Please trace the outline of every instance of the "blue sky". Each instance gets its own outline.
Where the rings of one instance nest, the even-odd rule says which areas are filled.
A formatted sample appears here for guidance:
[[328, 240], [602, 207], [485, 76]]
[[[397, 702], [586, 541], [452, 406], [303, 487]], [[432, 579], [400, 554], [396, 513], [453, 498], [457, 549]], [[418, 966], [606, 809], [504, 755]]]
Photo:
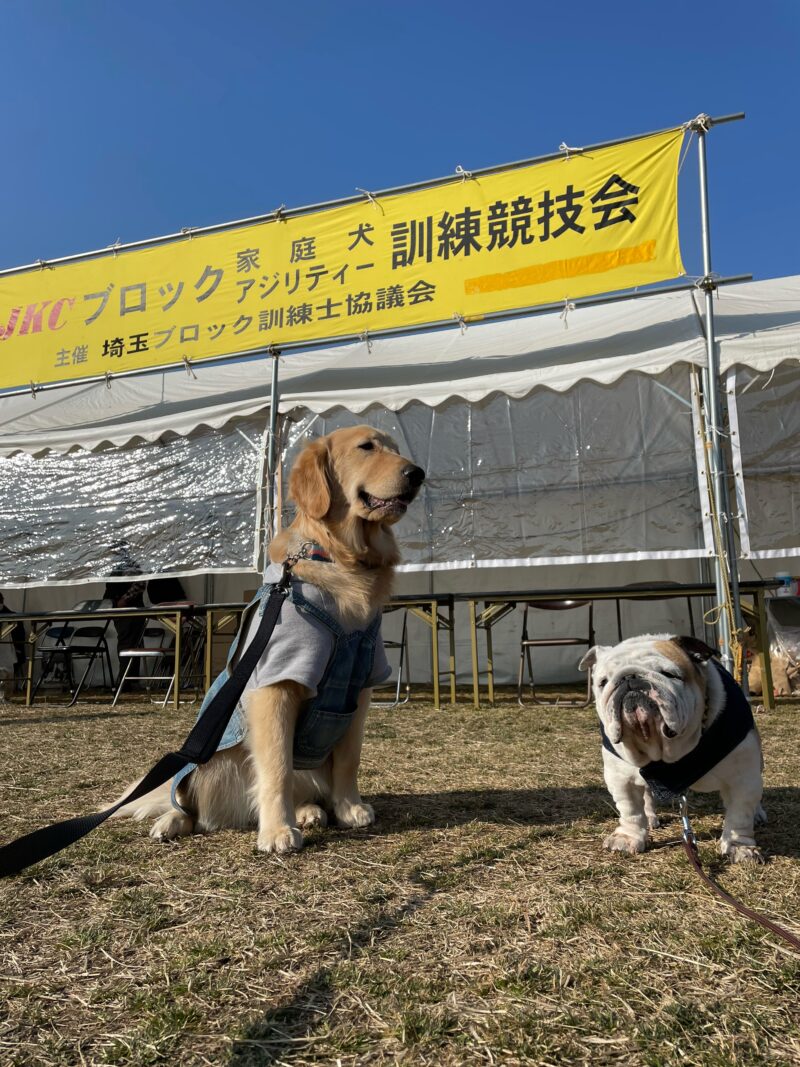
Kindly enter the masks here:
[[[709, 146], [713, 266], [718, 273], [772, 277], [800, 272], [798, 209], [795, 200], [800, 159], [797, 115], [800, 62], [800, 2], [794, 0], [640, 3], [453, 2], [272, 2], [203, 0], [1, 0], [0, 11], [4, 129], [0, 190], [3, 214], [0, 268], [265, 212], [350, 195], [356, 186], [377, 189], [452, 173], [457, 164], [473, 169], [555, 151], [560, 142], [582, 145], [676, 125], [704, 111], [715, 116], [745, 110], [747, 119], [711, 131]], [[691, 152], [681, 178], [682, 249], [688, 273], [701, 273], [695, 151]]]

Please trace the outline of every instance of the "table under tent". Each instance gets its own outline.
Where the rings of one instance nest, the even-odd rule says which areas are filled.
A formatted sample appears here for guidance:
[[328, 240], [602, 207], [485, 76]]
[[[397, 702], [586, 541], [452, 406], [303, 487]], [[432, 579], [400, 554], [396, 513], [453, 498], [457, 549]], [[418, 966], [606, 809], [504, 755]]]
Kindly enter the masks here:
[[[391, 433], [403, 450], [428, 472], [422, 495], [396, 528], [404, 556], [396, 587], [398, 593], [581, 588], [643, 582], [710, 581], [714, 539], [697, 394], [706, 354], [701, 293], [684, 290], [522, 317], [288, 353], [280, 357], [279, 447], [282, 473], [277, 488], [282, 519], [291, 517], [284, 472], [307, 438], [365, 421]], [[271, 354], [0, 396], [0, 585], [11, 608], [30, 611], [66, 608], [98, 596], [109, 574], [178, 575], [194, 601], [237, 601], [256, 586], [270, 523], [266, 493]], [[723, 286], [714, 297], [720, 358], [731, 416], [728, 434], [742, 578], [800, 570], [800, 277]], [[686, 601], [623, 602], [622, 631], [688, 630]], [[499, 682], [515, 680], [522, 615], [512, 611], [495, 630], [495, 673]], [[542, 682], [574, 679], [579, 653], [554, 648], [538, 671]], [[431, 678], [429, 635], [413, 624], [409, 629], [413, 681]], [[468, 680], [471, 656], [465, 612], [456, 606], [456, 647], [459, 678]], [[594, 625], [600, 642], [617, 639], [615, 608], [610, 602], [596, 606]], [[534, 624], [543, 636], [583, 622], [541, 611]], [[701, 635], [703, 604], [697, 601], [693, 625]], [[397, 636], [399, 612], [385, 623], [389, 636]]]

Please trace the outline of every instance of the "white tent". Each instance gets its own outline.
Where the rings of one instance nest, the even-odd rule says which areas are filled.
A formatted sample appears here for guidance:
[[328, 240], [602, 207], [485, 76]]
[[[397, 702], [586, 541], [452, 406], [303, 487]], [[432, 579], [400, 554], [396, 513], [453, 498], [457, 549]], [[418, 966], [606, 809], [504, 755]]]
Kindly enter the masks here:
[[[423, 505], [398, 528], [406, 554], [405, 588], [489, 589], [601, 584], [655, 577], [698, 579], [701, 564], [712, 552], [690, 370], [706, 363], [701, 293], [686, 290], [523, 317], [289, 353], [280, 359], [280, 388], [287, 459], [304, 436], [346, 422], [371, 421], [391, 429], [430, 474]], [[0, 476], [4, 481], [0, 546], [0, 581], [8, 587], [47, 584], [50, 607], [53, 582], [85, 582], [110, 572], [121, 554], [132, 553], [145, 573], [234, 573], [214, 580], [232, 596], [254, 584], [255, 542], [261, 530], [264, 432], [270, 400], [270, 357], [265, 356], [0, 397]], [[729, 385], [743, 553], [751, 557], [800, 556], [799, 404], [800, 276], [720, 287], [714, 301], [721, 366]]]
[[[678, 363], [702, 364], [705, 360], [701, 293], [679, 292], [469, 326], [334, 346], [286, 355], [281, 362], [281, 411], [302, 407], [320, 413], [338, 405], [358, 413], [377, 403], [396, 411], [414, 399], [434, 407], [455, 396], [474, 402], [496, 392], [519, 398], [537, 387], [563, 391], [584, 379], [608, 384], [631, 370], [655, 375]], [[220, 427], [236, 417], [247, 417], [269, 406], [269, 356], [221, 364], [181, 368], [98, 383], [69, 385], [50, 392], [0, 397], [0, 456], [19, 451], [34, 453], [124, 444], [134, 439], [153, 441], [166, 431], [186, 435], [199, 426]], [[722, 370], [739, 365], [762, 371], [800, 355], [800, 275], [788, 278], [731, 285], [718, 290], [716, 308]]]

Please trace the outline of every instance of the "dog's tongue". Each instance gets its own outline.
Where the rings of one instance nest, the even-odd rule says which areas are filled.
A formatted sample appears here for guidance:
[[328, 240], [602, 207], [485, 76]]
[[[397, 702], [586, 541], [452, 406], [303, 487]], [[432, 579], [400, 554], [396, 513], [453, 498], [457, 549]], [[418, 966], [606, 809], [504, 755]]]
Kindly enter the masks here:
[[368, 496], [370, 508], [377, 509], [406, 510], [407, 504], [398, 497], [384, 499], [370, 495]]

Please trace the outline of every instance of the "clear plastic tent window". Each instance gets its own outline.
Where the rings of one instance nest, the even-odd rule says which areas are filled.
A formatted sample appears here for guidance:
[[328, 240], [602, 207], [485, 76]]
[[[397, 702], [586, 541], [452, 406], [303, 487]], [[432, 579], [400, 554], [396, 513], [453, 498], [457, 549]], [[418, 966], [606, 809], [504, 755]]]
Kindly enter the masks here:
[[773, 558], [800, 554], [800, 366], [794, 362], [780, 365], [767, 372], [757, 372], [743, 367], [729, 377], [729, 397], [731, 401], [732, 449], [739, 501], [740, 529], [743, 554], [760, 558]]
[[[414, 402], [397, 412], [374, 406], [358, 416], [339, 408], [322, 416], [300, 410], [293, 413], [284, 432], [283, 457], [286, 471], [306, 441], [341, 426], [369, 423], [391, 434], [404, 453], [428, 471], [421, 499], [397, 527], [405, 569], [437, 569], [515, 564], [572, 563], [603, 559], [673, 558], [706, 555], [698, 484], [689, 371], [675, 367], [657, 377], [630, 373], [608, 386], [586, 381], [563, 393], [540, 389], [519, 400], [498, 394], [474, 404], [455, 399], [437, 408]], [[292, 519], [292, 507], [284, 507], [284, 524]]]
[[84, 581], [124, 573], [158, 574], [251, 569], [254, 565], [258, 487], [261, 483], [263, 419], [251, 419], [216, 430], [205, 429], [188, 436], [91, 452], [83, 451], [34, 457], [22, 453], [0, 460], [0, 579], [5, 585]]

